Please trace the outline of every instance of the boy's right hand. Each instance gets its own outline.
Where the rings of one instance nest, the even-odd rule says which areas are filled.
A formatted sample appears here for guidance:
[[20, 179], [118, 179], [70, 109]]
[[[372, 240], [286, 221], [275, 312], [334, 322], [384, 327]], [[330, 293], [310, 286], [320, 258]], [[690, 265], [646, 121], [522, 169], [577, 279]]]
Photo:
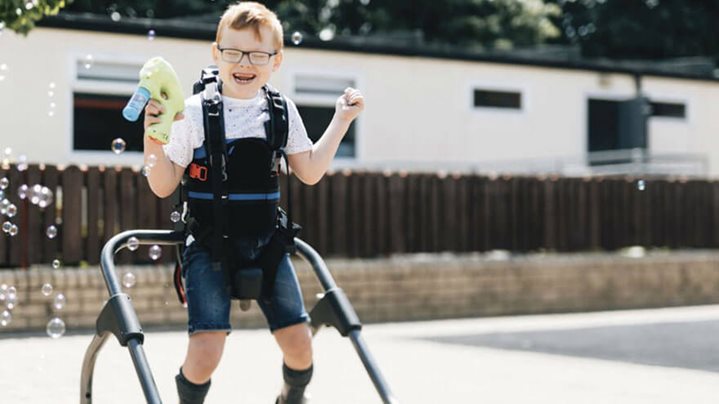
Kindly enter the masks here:
[[[152, 98], [147, 104], [145, 108], [144, 129], [146, 131], [150, 125], [155, 124], [160, 122], [160, 117], [165, 111], [164, 106], [158, 101]], [[184, 119], [184, 114], [180, 112], [176, 114], [174, 120], [177, 121]]]

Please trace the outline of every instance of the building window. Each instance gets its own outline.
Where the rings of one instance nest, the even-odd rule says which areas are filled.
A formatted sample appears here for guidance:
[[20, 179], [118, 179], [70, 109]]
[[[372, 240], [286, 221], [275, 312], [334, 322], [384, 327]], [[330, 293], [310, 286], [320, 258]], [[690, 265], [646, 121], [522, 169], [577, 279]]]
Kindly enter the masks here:
[[121, 112], [128, 100], [128, 96], [123, 96], [96, 94], [80, 93], [75, 92], [73, 96], [73, 104], [74, 112], [73, 149], [85, 151], [111, 151], [112, 141], [116, 138], [123, 138], [126, 143], [126, 151], [142, 151], [143, 127], [143, 116], [135, 122], [129, 122], [123, 118]]
[[[329, 124], [335, 112], [335, 101], [344, 91], [348, 87], [355, 87], [355, 80], [350, 78], [326, 77], [300, 74], [295, 77], [294, 91], [295, 95], [294, 99], [310, 138], [314, 143], [321, 137]], [[351, 158], [356, 157], [356, 121], [350, 125], [347, 133], [341, 142], [337, 152], [337, 156]]]
[[[329, 124], [335, 112], [334, 106], [332, 107], [302, 106], [298, 105], [298, 109], [307, 130], [309, 136], [313, 143], [317, 142]], [[355, 146], [355, 128], [353, 122], [342, 140], [340, 144], [336, 155], [343, 157], [356, 157]]]
[[126, 143], [126, 151], [137, 152], [142, 152], [143, 124], [143, 116], [135, 122], [129, 122], [124, 119], [121, 112], [138, 83], [138, 73], [143, 65], [109, 60], [95, 60], [91, 65], [84, 59], [77, 59], [76, 64], [76, 77], [73, 93], [73, 119], [72, 146], [74, 151], [98, 151], [110, 153], [112, 141], [117, 138], [123, 138]]
[[475, 89], [473, 99], [474, 107], [487, 108], [491, 108], [514, 109], [518, 110], [522, 109], [522, 93], [511, 91], [501, 91], [491, 90]]
[[682, 103], [651, 102], [651, 115], [654, 117], [663, 117], [683, 119], [686, 118], [686, 105]]

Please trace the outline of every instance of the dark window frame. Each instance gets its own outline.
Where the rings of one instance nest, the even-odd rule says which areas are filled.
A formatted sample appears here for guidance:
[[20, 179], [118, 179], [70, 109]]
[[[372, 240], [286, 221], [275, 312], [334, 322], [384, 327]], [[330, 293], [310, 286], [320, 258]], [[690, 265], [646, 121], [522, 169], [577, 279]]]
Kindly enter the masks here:
[[[315, 144], [323, 134], [330, 122], [335, 112], [335, 105], [304, 104], [295, 100], [298, 111], [307, 130], [308, 135]], [[336, 156], [337, 158], [357, 159], [356, 124], [356, 120], [354, 120], [348, 129], [339, 146]]]
[[515, 90], [500, 90], [475, 87], [472, 92], [472, 104], [474, 109], [494, 109], [510, 111], [524, 111], [524, 96], [523, 92]]
[[117, 138], [122, 138], [126, 143], [126, 152], [136, 152], [141, 153], [143, 149], [142, 141], [144, 132], [143, 123], [143, 115], [135, 122], [128, 122], [122, 116], [121, 111], [130, 96], [86, 91], [75, 90], [72, 97], [73, 101], [72, 106], [73, 113], [72, 130], [72, 152], [105, 152], [112, 154], [112, 141]]
[[651, 117], [670, 118], [670, 119], [685, 120], [687, 119], [687, 106], [685, 102], [674, 102], [650, 101], [651, 109]]

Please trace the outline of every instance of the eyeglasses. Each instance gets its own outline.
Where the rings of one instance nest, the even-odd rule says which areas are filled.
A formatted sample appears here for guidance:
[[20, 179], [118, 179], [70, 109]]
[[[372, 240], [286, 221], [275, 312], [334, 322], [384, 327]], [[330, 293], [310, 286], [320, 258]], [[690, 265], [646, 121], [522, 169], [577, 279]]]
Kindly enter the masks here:
[[240, 63], [244, 56], [247, 55], [250, 64], [255, 65], [265, 65], [269, 63], [271, 57], [277, 54], [276, 51], [271, 53], [260, 51], [248, 51], [250, 52], [229, 48], [220, 48], [219, 45], [217, 47], [221, 54], [222, 60], [228, 63]]

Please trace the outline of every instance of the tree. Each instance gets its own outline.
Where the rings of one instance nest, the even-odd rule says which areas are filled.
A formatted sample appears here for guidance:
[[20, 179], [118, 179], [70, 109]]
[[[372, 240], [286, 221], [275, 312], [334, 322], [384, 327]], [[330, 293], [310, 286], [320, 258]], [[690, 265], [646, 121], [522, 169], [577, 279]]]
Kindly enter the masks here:
[[34, 0], [30, 1], [22, 0], [0, 0], [0, 33], [4, 27], [21, 34], [26, 35], [34, 27], [35, 22], [48, 15], [56, 15], [67, 3], [63, 0]]
[[421, 32], [427, 43], [446, 43], [479, 46], [487, 48], [509, 48], [517, 46], [530, 46], [545, 42], [549, 38], [559, 37], [561, 33], [552, 20], [558, 18], [561, 10], [556, 4], [545, 4], [544, 0], [447, 0], [443, 1], [427, 0], [404, 1], [388, 0], [335, 0], [335, 5], [329, 22], [336, 27], [341, 27], [340, 32], [354, 34], [386, 33], [396, 31]]
[[714, 21], [719, 13], [719, 0], [688, 1], [684, 0], [647, 0], [633, 1], [611, 0], [549, 0], [560, 6], [563, 12], [557, 23], [563, 28], [563, 36], [562, 41], [579, 44], [585, 56], [633, 59], [656, 59], [691, 56], [708, 56], [719, 57], [719, 44], [715, 39], [719, 33], [719, 25]]
[[[276, 11], [287, 31], [292, 32], [297, 31], [324, 39], [331, 39], [335, 34], [348, 35], [369, 35], [399, 32], [419, 33], [429, 43], [449, 43], [465, 45], [477, 45], [489, 48], [535, 45], [562, 34], [551, 20], [558, 17], [560, 9], [556, 4], [545, 4], [545, 0], [448, 0], [444, 1], [428, 0], [399, 1], [394, 0], [269, 0], [263, 2], [270, 8]], [[208, 2], [204, 0], [122, 0], [102, 1], [76, 0], [69, 10], [126, 16], [142, 16], [159, 18], [217, 16], [233, 1], [219, 0]]]

